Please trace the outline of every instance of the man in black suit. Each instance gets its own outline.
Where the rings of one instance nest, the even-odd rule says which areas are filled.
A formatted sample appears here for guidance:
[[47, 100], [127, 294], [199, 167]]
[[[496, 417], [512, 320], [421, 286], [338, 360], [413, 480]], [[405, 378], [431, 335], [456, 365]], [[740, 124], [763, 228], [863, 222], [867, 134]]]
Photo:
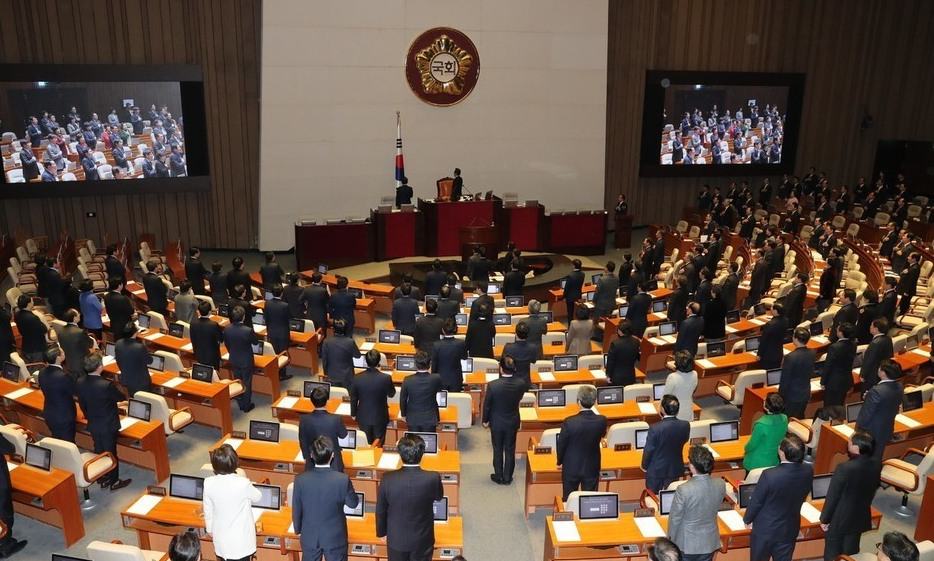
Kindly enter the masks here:
[[433, 552], [434, 540], [433, 502], [443, 498], [444, 491], [439, 473], [426, 471], [419, 466], [425, 450], [425, 443], [421, 438], [408, 436], [399, 440], [398, 449], [403, 465], [401, 469], [384, 474], [379, 486], [376, 508], [376, 536], [386, 538], [389, 561], [431, 561]]
[[844, 323], [837, 330], [837, 340], [829, 346], [826, 355], [820, 383], [824, 390], [824, 402], [823, 411], [833, 419], [845, 419], [845, 410], [844, 406], [847, 394], [853, 386], [852, 369], [857, 350], [856, 344], [851, 337], [855, 328], [852, 324]]
[[264, 291], [271, 291], [272, 287], [277, 284], [281, 284], [284, 276], [285, 272], [276, 260], [276, 255], [272, 252], [266, 252], [264, 258], [265, 262], [260, 267], [259, 271]]
[[337, 289], [330, 297], [328, 301], [328, 313], [332, 321], [343, 320], [345, 324], [346, 333], [350, 336], [352, 336], [355, 323], [355, 318], [354, 314], [356, 305], [356, 297], [347, 289], [349, 282], [346, 276], [338, 276], [336, 285]]
[[890, 359], [885, 359], [879, 367], [879, 382], [867, 391], [863, 404], [856, 421], [856, 427], [866, 431], [874, 437], [876, 445], [873, 455], [880, 462], [885, 448], [891, 440], [894, 430], [894, 421], [902, 404], [904, 390], [899, 380], [903, 374], [902, 370], [898, 363]]
[[47, 296], [49, 304], [55, 317], [61, 318], [66, 308], [66, 290], [72, 285], [64, 280], [58, 269], [54, 268], [54, 262], [49, 261], [50, 265], [45, 275], [47, 288]]
[[684, 275], [675, 275], [675, 288], [669, 299], [668, 304], [667, 317], [669, 321], [674, 321], [679, 323], [687, 317], [687, 308], [689, 301], [689, 293], [687, 288], [688, 280]]
[[[440, 295], [441, 291], [441, 287], [445, 285], [447, 280], [447, 274], [443, 269], [443, 264], [439, 259], [435, 259], [432, 263], [430, 271], [426, 274], [425, 285], [425, 295]], [[475, 253], [476, 255], [477, 249], [476, 248]]]
[[94, 352], [86, 357], [84, 364], [86, 375], [81, 377], [75, 385], [79, 404], [87, 420], [87, 427], [92, 436], [95, 453], [111, 452], [115, 465], [114, 469], [98, 480], [102, 487], [109, 487], [113, 491], [123, 488], [131, 483], [131, 479], [119, 479], [119, 464], [117, 456], [117, 440], [120, 428], [119, 405], [123, 403], [124, 397], [113, 383], [100, 376], [103, 369], [103, 361], [100, 352]]
[[198, 305], [199, 317], [190, 324], [189, 333], [196, 361], [199, 363], [211, 366], [217, 370], [220, 366], [221, 356], [220, 347], [223, 342], [223, 328], [210, 318], [212, 310], [210, 303], [206, 301], [200, 301]]
[[517, 376], [530, 383], [530, 372], [531, 364], [537, 360], [541, 351], [539, 346], [537, 347], [528, 341], [529, 329], [528, 323], [523, 319], [516, 326], [516, 338], [514, 342], [505, 344], [503, 351], [502, 356], [512, 358], [515, 362], [517, 372]]
[[557, 464], [562, 470], [563, 500], [567, 500], [570, 493], [579, 489], [586, 491], [596, 491], [601, 462], [600, 446], [607, 429], [606, 417], [596, 414], [592, 409], [596, 401], [597, 392], [595, 386], [583, 385], [578, 392], [578, 402], [581, 410], [564, 421], [557, 439]]
[[[491, 266], [489, 261], [485, 255], [485, 247], [479, 246], [474, 248], [474, 252], [468, 260], [466, 268], [466, 275], [471, 282], [489, 282], [489, 277]], [[432, 294], [428, 291], [429, 287], [428, 281], [426, 278], [426, 294]]]
[[245, 309], [241, 306], [234, 306], [230, 312], [230, 318], [231, 324], [224, 329], [223, 335], [234, 377], [241, 381], [244, 391], [236, 398], [241, 411], [249, 413], [255, 406], [252, 401], [252, 381], [254, 366], [254, 360], [253, 345], [259, 342], [253, 329], [244, 323]]
[[785, 313], [788, 319], [788, 323], [789, 327], [795, 327], [802, 322], [803, 312], [807, 289], [808, 275], [805, 273], [798, 273], [795, 283], [784, 298], [784, 303]]
[[810, 464], [803, 463], [806, 448], [799, 437], [789, 434], [782, 441], [779, 447], [780, 465], [763, 471], [744, 515], [744, 523], [752, 525], [750, 544], [750, 561], [791, 561], [800, 527], [800, 508], [811, 490], [813, 470]]
[[110, 323], [110, 330], [115, 341], [124, 336], [127, 325], [136, 326], [132, 323], [136, 313], [131, 301], [123, 292], [125, 282], [122, 277], [111, 277], [108, 281], [109, 290], [104, 297], [104, 304]]
[[652, 263], [652, 266], [650, 270], [651, 274], [658, 274], [660, 270], [661, 265], [664, 261], [665, 254], [664, 237], [664, 233], [661, 229], [656, 232], [656, 239], [654, 243]]
[[232, 297], [236, 295], [234, 290], [239, 284], [248, 289], [251, 285], [251, 280], [249, 275], [244, 269], [244, 261], [242, 257], [237, 256], [232, 259], [232, 270], [227, 273], [226, 276], [227, 289], [228, 295]]
[[61, 329], [58, 337], [59, 343], [65, 354], [65, 365], [70, 375], [76, 380], [84, 374], [84, 360], [88, 355], [92, 347], [96, 347], [96, 343], [78, 324], [80, 320], [80, 313], [72, 307], [63, 313], [63, 318], [66, 323]]
[[519, 270], [517, 261], [513, 261], [511, 264], [511, 270], [504, 276], [503, 292], [505, 296], [522, 296], [522, 293], [525, 282], [525, 275]]
[[303, 303], [301, 297], [303, 293], [303, 289], [299, 284], [300, 277], [298, 273], [292, 272], [286, 275], [288, 283], [284, 285], [282, 299], [288, 304], [290, 317], [292, 319], [305, 319], [305, 312]]
[[459, 168], [455, 168], [452, 188], [451, 201], [453, 202], [457, 202], [461, 200], [463, 189], [463, 179], [461, 176], [461, 171]]
[[641, 466], [646, 475], [646, 488], [656, 493], [667, 488], [670, 483], [682, 477], [684, 473], [683, 449], [690, 437], [690, 423], [677, 418], [680, 407], [677, 397], [670, 395], [664, 395], [661, 401], [662, 419], [658, 422], [650, 425], [646, 438], [645, 446], [643, 450]]
[[28, 295], [20, 295], [17, 300], [17, 310], [14, 314], [14, 319], [21, 337], [21, 354], [26, 362], [42, 362], [47, 345], [48, 327], [33, 311], [33, 301]]
[[617, 329], [618, 338], [613, 341], [607, 354], [606, 374], [610, 381], [610, 385], [617, 386], [625, 386], [636, 383], [636, 367], [640, 358], [640, 340], [633, 336], [631, 321], [622, 318], [619, 323]]
[[334, 336], [324, 340], [321, 347], [321, 363], [325, 376], [331, 384], [340, 387], [349, 388], [354, 377], [353, 359], [362, 356], [353, 338], [346, 334], [346, 325], [343, 319], [334, 320], [333, 327]]
[[541, 303], [537, 300], [533, 299], [528, 302], [529, 317], [523, 320], [527, 325], [528, 329], [527, 341], [537, 348], [536, 360], [543, 358], [543, 337], [548, 331], [548, 324], [547, 320], [541, 313]]
[[870, 343], [872, 338], [871, 329], [871, 325], [874, 320], [880, 317], [879, 310], [878, 296], [875, 290], [867, 288], [863, 293], [863, 305], [859, 307], [858, 316], [856, 323], [856, 337], [858, 344], [862, 345]]
[[443, 335], [440, 341], [433, 346], [431, 357], [432, 372], [437, 373], [441, 377], [443, 389], [450, 392], [463, 392], [463, 373], [461, 367], [461, 360], [468, 358], [465, 340], [455, 338], [457, 327], [454, 318], [448, 318], [443, 325]]
[[343, 507], [358, 508], [359, 498], [348, 476], [332, 469], [332, 458], [340, 455], [340, 449], [335, 441], [323, 435], [316, 438], [309, 447], [314, 467], [296, 476], [292, 496], [292, 516], [293, 526], [300, 535], [303, 559], [310, 561], [321, 561], [323, 554], [328, 561], [346, 561], [348, 554], [348, 540], [346, 518]]
[[192, 289], [195, 295], [207, 295], [205, 284], [205, 280], [208, 276], [208, 272], [200, 258], [201, 253], [199, 248], [192, 246], [189, 250], [189, 256], [185, 263], [185, 271], [186, 277], [192, 284]]
[[565, 282], [564, 291], [564, 297], [567, 309], [567, 317], [570, 319], [574, 318], [574, 310], [576, 303], [581, 297], [585, 277], [582, 268], [582, 262], [578, 259], [572, 260], [573, 272], [569, 273]]
[[443, 331], [444, 320], [436, 315], [438, 305], [437, 301], [433, 299], [428, 299], [425, 304], [426, 313], [416, 321], [413, 339], [415, 348], [430, 354], [434, 346], [439, 340]]
[[[276, 353], [283, 353], [288, 350], [290, 342], [290, 329], [289, 322], [291, 316], [288, 303], [282, 300], [283, 289], [282, 285], [277, 283], [271, 287], [273, 298], [266, 301], [264, 310], [267, 332], [267, 338]], [[289, 380], [293, 376], [287, 373], [287, 366], [279, 369], [279, 380]]]
[[413, 336], [415, 332], [416, 324], [416, 316], [419, 312], [419, 305], [417, 301], [411, 297], [411, 284], [403, 283], [401, 287], [401, 296], [393, 301], [391, 316], [393, 326], [404, 335]]
[[367, 369], [354, 377], [349, 391], [350, 397], [351, 416], [357, 421], [357, 425], [364, 431], [370, 444], [378, 440], [382, 443], [385, 439], [386, 430], [389, 420], [388, 399], [395, 396], [396, 390], [390, 375], [382, 372], [378, 369], [381, 358], [379, 351], [372, 349], [365, 354]]
[[[302, 453], [306, 461], [306, 471], [314, 468], [315, 464], [307, 461], [312, 457], [312, 446], [316, 439], [323, 436], [328, 438], [337, 446], [338, 440], [346, 437], [348, 432], [340, 416], [327, 411], [326, 407], [329, 397], [329, 392], [322, 387], [318, 386], [313, 389], [310, 398], [311, 403], [314, 408], [311, 413], [301, 414], [299, 420], [299, 442]], [[338, 446], [330, 464], [334, 470], [343, 472], [344, 466]]]
[[416, 372], [404, 379], [401, 387], [399, 404], [401, 416], [405, 418], [409, 430], [416, 432], [436, 432], [440, 417], [436, 394], [443, 389], [443, 384], [440, 376], [430, 372], [431, 365], [430, 356], [424, 351], [418, 351], [415, 356]]
[[330, 296], [327, 289], [322, 283], [322, 274], [316, 271], [312, 276], [310, 285], [305, 287], [301, 298], [306, 311], [305, 317], [313, 322], [316, 329], [327, 330], [327, 314], [329, 306], [329, 300]]
[[529, 385], [527, 381], [517, 376], [515, 361], [510, 357], [503, 357], [500, 362], [500, 377], [488, 383], [483, 405], [482, 422], [483, 426], [490, 429], [493, 451], [493, 474], [489, 475], [492, 481], [498, 484], [508, 485], [512, 482], [515, 465], [515, 450], [517, 433], [520, 425], [519, 404]]
[[704, 330], [704, 318], [700, 315], [701, 305], [697, 302], [690, 302], [687, 307], [688, 316], [682, 321], [678, 329], [678, 333], [674, 348], [675, 351], [684, 350], [689, 350], [693, 355], [697, 353], [699, 339], [702, 335]]
[[861, 535], [872, 528], [871, 519], [871, 504], [880, 483], [881, 463], [874, 457], [875, 441], [871, 434], [861, 431], [856, 431], [850, 436], [847, 452], [850, 457], [849, 461], [838, 464], [834, 471], [820, 517], [821, 527], [825, 534], [824, 561], [834, 561], [842, 554], [854, 554], [859, 552]]
[[144, 344], [136, 336], [136, 331], [132, 326], [128, 326], [124, 337], [116, 342], [115, 349], [115, 358], [120, 371], [119, 379], [120, 383], [126, 390], [128, 397], [132, 397], [139, 391], [151, 392], [151, 376], [148, 368], [149, 358], [149, 353]]
[[787, 416], [803, 420], [805, 414], [805, 410], [811, 396], [810, 379], [814, 371], [815, 353], [807, 347], [810, 336], [808, 328], [795, 328], [793, 335], [793, 342], [795, 349], [786, 356], [781, 365], [782, 373], [778, 391], [779, 395], [783, 398], [785, 405], [784, 409]]
[[401, 178], [402, 185], [396, 187], [395, 204], [396, 208], [400, 208], [404, 205], [408, 205], [412, 204], [412, 198], [414, 193], [412, 187], [408, 185], [407, 178], [405, 177]]
[[460, 313], [460, 302], [452, 298], [451, 297], [451, 286], [446, 284], [441, 287], [441, 297], [438, 301], [436, 315], [443, 320], [454, 319], [456, 314]]
[[899, 314], [903, 315], [907, 313], [911, 304], [911, 299], [917, 294], [917, 286], [920, 275], [920, 268], [921, 256], [919, 252], [914, 252], [909, 255], [908, 266], [900, 273], [896, 291], [900, 295], [899, 306]]
[[106, 256], [104, 261], [105, 269], [107, 274], [108, 280], [115, 278], [119, 278], [125, 280], [126, 276], [126, 271], [124, 266], [119, 259], [115, 256], [116, 250], [116, 245], [109, 245], [106, 249]]
[[771, 276], [769, 265], [763, 250], [759, 249], [757, 252], [757, 258], [751, 274], [749, 293], [745, 305], [749, 307], [753, 306], [761, 300], [762, 295], [768, 287]]
[[490, 295], [486, 293], [488, 286], [487, 282], [478, 282], [475, 286], [475, 290], [476, 298], [470, 308], [469, 319], [470, 322], [474, 321], [479, 314], [483, 304], [486, 304], [491, 314], [495, 307], [494, 299]]
[[454, 273], [449, 273], [447, 277], [447, 285], [450, 290], [450, 294], [449, 298], [462, 305], [464, 299], [463, 289], [458, 287], [459, 281], [457, 275]]
[[147, 271], [143, 278], [143, 283], [147, 299], [148, 308], [165, 316], [168, 314], [167, 299], [168, 288], [165, 281], [162, 276], [162, 264], [160, 260], [156, 258], [152, 258], [146, 262], [146, 267]]
[[222, 271], [222, 262], [216, 261], [211, 264], [211, 272], [208, 281], [210, 285], [210, 295], [215, 305], [218, 306], [227, 303], [229, 298], [227, 283], [228, 274]]
[[784, 335], [789, 327], [789, 323], [785, 316], [786, 309], [782, 303], [774, 302], [770, 310], [771, 318], [762, 328], [759, 341], [759, 347], [757, 354], [761, 368], [768, 369], [778, 368], [781, 364], [784, 354], [783, 347]]
[[629, 307], [627, 311], [626, 317], [632, 324], [633, 335], [639, 338], [643, 336], [648, 324], [647, 317], [652, 305], [652, 297], [646, 291], [647, 283], [640, 283], [637, 288], [637, 292], [633, 297], [629, 303]]
[[869, 327], [872, 338], [864, 352], [860, 373], [860, 377], [862, 381], [862, 391], [865, 392], [875, 386], [879, 381], [878, 373], [880, 366], [885, 359], [890, 359], [894, 354], [892, 338], [887, 335], [888, 323], [885, 318], [876, 318]]
[[232, 309], [239, 306], [244, 309], [244, 324], [252, 329], [253, 325], [252, 317], [256, 314], [257, 308], [251, 302], [248, 295], [252, 292], [248, 292], [249, 286], [238, 284], [233, 288], [233, 292], [231, 296], [228, 300], [228, 309]]
[[74, 401], [76, 389], [75, 380], [64, 371], [61, 365], [64, 359], [64, 353], [58, 345], [50, 345], [47, 349], [45, 355], [46, 367], [39, 373], [38, 382], [44, 398], [43, 415], [52, 437], [71, 442], [75, 442], [76, 424], [76, 410]]
[[896, 277], [887, 276], [885, 280], [885, 287], [878, 311], [879, 316], [888, 320], [888, 326], [894, 325], [896, 311], [898, 298], [896, 288], [899, 281]]
[[856, 296], [855, 290], [851, 289], [844, 289], [841, 301], [841, 306], [835, 314], [833, 320], [830, 336], [831, 342], [836, 341], [836, 334], [838, 327], [844, 323], [849, 323], [855, 326], [859, 319], [859, 311], [855, 304]]

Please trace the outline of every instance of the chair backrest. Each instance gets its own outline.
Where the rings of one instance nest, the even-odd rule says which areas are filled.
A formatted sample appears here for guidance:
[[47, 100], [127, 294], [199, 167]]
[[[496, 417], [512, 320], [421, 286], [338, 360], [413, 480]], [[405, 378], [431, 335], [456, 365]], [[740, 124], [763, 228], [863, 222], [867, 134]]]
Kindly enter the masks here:
[[153, 354], [164, 358], [164, 370], [169, 371], [180, 372], [184, 370], [184, 365], [179, 355], [165, 350], [156, 350]]
[[601, 494], [600, 492], [590, 491], [574, 491], [569, 494], [567, 501], [565, 503], [565, 510], [571, 512], [575, 513], [575, 516], [579, 517], [580, 507], [579, 499], [582, 496]]
[[511, 316], [511, 325], [518, 325], [518, 323], [529, 318], [529, 314], [516, 314]]
[[893, 351], [896, 355], [905, 349], [908, 337], [908, 334], [900, 334], [892, 339]]
[[0, 434], [14, 446], [15, 453], [21, 456], [25, 456], [26, 451], [27, 437], [14, 427], [19, 427], [19, 425], [0, 425]]
[[138, 400], [150, 404], [151, 408], [150, 415], [150, 421], [163, 423], [167, 434], [172, 432], [169, 419], [171, 411], [164, 397], [160, 395], [143, 391], [137, 391], [133, 397]]
[[100, 179], [108, 180], [113, 179], [112, 166], [108, 164], [101, 164], [98, 168], [98, 172]]
[[755, 369], [741, 372], [736, 378], [734, 386], [734, 405], [742, 405], [746, 389], [756, 384], [765, 384], [766, 372], [764, 369]]
[[742, 483], [757, 483], [763, 472], [769, 468], [761, 467], [759, 468], [755, 468], [749, 471]]
[[744, 339], [736, 341], [733, 345], [731, 349], [731, 353], [736, 354], [745, 352], [746, 348], [746, 344]]
[[589, 355], [581, 355], [578, 360], [578, 365], [579, 369], [583, 370], [595, 368], [602, 369], [603, 367], [603, 354], [591, 354]]
[[919, 552], [919, 561], [934, 561], [934, 543], [930, 540], [926, 540], [920, 542], [916, 544], [918, 548]]
[[858, 235], [860, 227], [859, 224], [854, 222], [850, 224], [846, 231], [846, 235], [849, 237], [855, 237]]
[[542, 335], [542, 344], [544, 348], [548, 348], [548, 346], [558, 343], [563, 343], [565, 339], [565, 333], [561, 332], [548, 332]]
[[503, 345], [514, 342], [516, 338], [515, 334], [509, 333], [496, 333], [494, 337], [494, 345], [497, 346]]
[[90, 486], [91, 482], [84, 479], [84, 464], [79, 449], [74, 443], [49, 437], [43, 439], [38, 443], [42, 446], [52, 450], [51, 459], [52, 467], [73, 473], [78, 487], [83, 488]]
[[888, 213], [880, 211], [876, 213], [874, 220], [876, 226], [882, 226], [886, 225], [891, 221], [891, 217]]
[[499, 367], [499, 363], [494, 359], [490, 358], [478, 357], [473, 357], [474, 371], [480, 371], [485, 372], [489, 370], [494, 370], [498, 372]]
[[919, 464], [917, 470], [918, 478], [918, 489], [912, 494], [923, 494], [929, 474], [931, 474], [934, 469], [934, 446], [931, 446]]
[[140, 548], [136, 546], [125, 544], [118, 544], [95, 540], [89, 543], [87, 547], [87, 553], [91, 561], [145, 561], [145, 558]]
[[843, 227], [846, 223], [846, 218], [841, 215], [836, 215], [832, 220], [832, 225], [834, 229], [839, 229]]
[[468, 428], [472, 425], [472, 399], [470, 393], [460, 392], [448, 392], [448, 405], [457, 407], [457, 425], [459, 429]]
[[165, 317], [162, 313], [150, 310], [146, 313], [150, 318], [150, 324], [152, 328], [163, 330], [167, 330], [168, 326]]
[[77, 181], [77, 178], [75, 174], [70, 172], [67, 172], [62, 174], [61, 180], [64, 181]]
[[630, 444], [634, 449], [636, 441], [635, 434], [637, 430], [647, 430], [649, 427], [648, 423], [641, 421], [615, 423], [608, 429], [607, 436], [607, 444], [611, 448], [618, 444]]
[[20, 373], [19, 381], [25, 381], [29, 379], [31, 374], [28, 369], [27, 365], [23, 359], [18, 352], [11, 352], [9, 356], [10, 360], [13, 364], [17, 365]]
[[280, 441], [288, 441], [299, 442], [299, 432], [298, 425], [293, 424], [289, 423], [280, 423], [279, 427], [280, 429]]
[[345, 388], [340, 387], [331, 385], [328, 399], [349, 399], [349, 391]]
[[572, 404], [577, 402], [579, 392], [582, 387], [587, 384], [568, 384], [563, 386], [563, 388], [565, 391], [566, 399], [566, 403]]
[[709, 438], [709, 425], [715, 421], [710, 419], [705, 419], [703, 420], [698, 420], [690, 421], [690, 438]]
[[560, 428], [550, 428], [544, 430], [541, 436], [539, 443], [540, 447], [541, 446], [551, 447], [553, 451], [556, 449], [557, 441], [558, 434], [560, 433]]
[[681, 220], [677, 223], [676, 227], [676, 231], [682, 234], [684, 234], [688, 229], [688, 224], [685, 220]]
[[698, 238], [700, 235], [700, 228], [697, 226], [691, 226], [689, 232], [688, 237], [691, 238]]
[[646, 383], [639, 383], [635, 384], [632, 384], [625, 386], [623, 391], [624, 397], [624, 401], [633, 401], [640, 397], [647, 397], [652, 400], [653, 394], [653, 388], [652, 384]]
[[11, 305], [15, 305], [19, 297], [23, 294], [22, 290], [15, 286], [10, 288], [6, 292], [6, 296], [7, 302], [12, 303]]

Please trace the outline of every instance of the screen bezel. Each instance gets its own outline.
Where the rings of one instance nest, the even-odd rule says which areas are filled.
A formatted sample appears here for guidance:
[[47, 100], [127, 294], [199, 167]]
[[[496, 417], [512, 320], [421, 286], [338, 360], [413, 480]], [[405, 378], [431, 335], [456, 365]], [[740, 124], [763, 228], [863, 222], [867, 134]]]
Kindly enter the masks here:
[[271, 506], [265, 506], [258, 503], [253, 503], [251, 507], [271, 511], [277, 511], [281, 510], [282, 504], [281, 505], [282, 497], [282, 488], [277, 485], [264, 484], [258, 483], [254, 483], [253, 486], [257, 488], [263, 487], [264, 488], [275, 488], [278, 492], [279, 498], [278, 505], [270, 507]]
[[[386, 344], [399, 344], [401, 341], [401, 330], [378, 329], [377, 339], [379, 343]], [[392, 340], [384, 340], [384, 335], [386, 339], [394, 339]]]
[[[51, 458], [52, 460], [52, 450], [37, 444], [27, 443], [25, 453], [23, 460], [25, 464], [37, 469], [45, 471], [51, 471], [52, 467]], [[41, 450], [44, 458], [48, 460], [48, 468], [44, 465], [40, 466], [35, 465], [29, 462], [30, 450], [34, 450], [36, 449]]]
[[[419, 432], [407, 430], [403, 433], [403, 437], [419, 436], [425, 443], [425, 454], [436, 454], [440, 451], [439, 433], [435, 432]], [[433, 440], [435, 445], [433, 450], [428, 444], [430, 440]], [[433, 439], [427, 439], [426, 440], [425, 435], [429, 435], [433, 437]]]
[[[193, 476], [178, 474], [170, 474], [169, 483], [169, 496], [182, 499], [189, 500], [194, 500], [199, 501], [203, 499], [203, 484], [205, 478], [197, 476]], [[175, 493], [173, 483], [177, 479], [200, 480], [202, 484], [202, 499], [181, 496]]]
[[[538, 390], [536, 393], [536, 406], [542, 408], [565, 407], [567, 404], [567, 393], [565, 389], [561, 388], [552, 388], [548, 389]], [[563, 396], [562, 403], [558, 404], [542, 404], [541, 401], [543, 392], [549, 392], [558, 395], [559, 392]]]
[[[597, 388], [597, 405], [604, 405], [619, 404], [624, 402], [624, 390], [623, 386], [602, 386]], [[619, 401], [606, 401], [600, 396], [611, 395], [617, 392], [618, 391], [620, 397]]]
[[304, 380], [303, 383], [303, 389], [302, 393], [303, 397], [307, 398], [311, 398], [311, 393], [315, 387], [322, 386], [326, 387], [330, 400], [331, 383], [326, 381]]
[[[818, 500], [826, 498], [827, 494], [826, 493], [829, 489], [830, 481], [832, 477], [832, 474], [823, 474], [821, 475], [814, 475], [812, 479], [811, 492], [811, 500]], [[825, 493], [821, 496], [815, 496], [814, 493], [817, 483], [827, 481]]]
[[[358, 505], [353, 509], [349, 512], [347, 511], [349, 507], [344, 506], [344, 513], [345, 517], [357, 518], [361, 518], [361, 519], [365, 517], [365, 497], [364, 493], [360, 492], [354, 492], [357, 496], [358, 500]], [[354, 511], [359, 510], [359, 514]]]
[[[729, 442], [733, 442], [739, 440], [739, 432], [738, 421], [724, 421], [712, 423], [709, 425], [710, 441], [712, 443]], [[722, 425], [730, 425], [736, 427], [736, 438], [733, 438], [717, 440], [713, 439], [714, 427], [724, 426]]]
[[[580, 495], [578, 499], [578, 517], [581, 521], [600, 520], [615, 520], [619, 518], [619, 495], [615, 493], [599, 493], [595, 494]], [[594, 499], [605, 498], [608, 497], [615, 497], [616, 503], [615, 515], [611, 516], [583, 516], [583, 501]]]
[[[127, 412], [127, 416], [141, 420], [147, 422], [151, 420], [152, 412], [152, 405], [144, 401], [131, 398], [128, 399]], [[146, 413], [146, 417], [139, 417], [135, 415], [131, 414], [131, 408], [134, 404], [138, 404], [143, 406]]]
[[[267, 421], [252, 419], [249, 422], [248, 435], [250, 440], [254, 441], [278, 443], [281, 438], [281, 424], [274, 421]], [[276, 425], [276, 429], [275, 439], [257, 438], [253, 438], [253, 430], [254, 424]]]

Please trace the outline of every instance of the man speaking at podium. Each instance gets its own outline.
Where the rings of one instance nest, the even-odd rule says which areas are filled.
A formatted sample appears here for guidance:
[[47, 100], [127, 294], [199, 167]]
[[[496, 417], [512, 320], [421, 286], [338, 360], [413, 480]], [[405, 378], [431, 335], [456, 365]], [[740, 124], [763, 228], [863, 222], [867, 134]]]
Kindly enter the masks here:
[[457, 202], [461, 200], [463, 188], [463, 180], [461, 176], [461, 172], [460, 168], [455, 168], [454, 171], [453, 185], [451, 197], [451, 202]]

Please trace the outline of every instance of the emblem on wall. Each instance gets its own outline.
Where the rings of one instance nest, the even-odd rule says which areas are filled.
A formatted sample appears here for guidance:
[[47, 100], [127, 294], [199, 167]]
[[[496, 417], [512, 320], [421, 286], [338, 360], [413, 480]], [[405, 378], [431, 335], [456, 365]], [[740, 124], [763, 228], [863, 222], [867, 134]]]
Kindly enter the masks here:
[[460, 102], [470, 94], [478, 80], [480, 64], [478, 52], [471, 40], [463, 33], [455, 29], [444, 27], [437, 27], [424, 32], [413, 41], [409, 48], [406, 60], [405, 70], [407, 82], [415, 95], [427, 103], [439, 106], [448, 106]]

